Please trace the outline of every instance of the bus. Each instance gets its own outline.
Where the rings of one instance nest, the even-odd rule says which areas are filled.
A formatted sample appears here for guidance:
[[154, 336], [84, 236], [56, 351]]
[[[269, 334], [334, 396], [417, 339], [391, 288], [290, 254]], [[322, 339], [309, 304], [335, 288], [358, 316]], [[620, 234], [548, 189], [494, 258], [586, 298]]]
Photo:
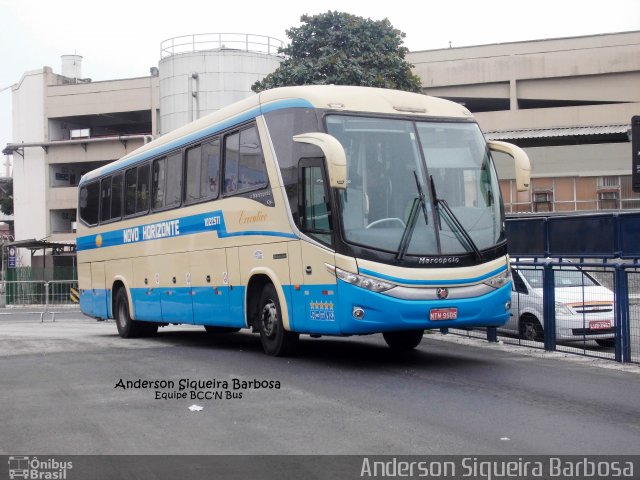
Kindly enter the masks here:
[[513, 157], [517, 189], [528, 189], [530, 162], [521, 148], [504, 142], [486, 141], [472, 114], [460, 104], [420, 94], [376, 88], [343, 86], [299, 86], [264, 91], [159, 137], [119, 160], [85, 174], [79, 184], [77, 251], [81, 311], [100, 320], [114, 319], [121, 338], [155, 335], [159, 326], [171, 324], [198, 324], [214, 335], [248, 329], [259, 334], [264, 352], [278, 357], [293, 352], [301, 336], [345, 336], [381, 333], [391, 349], [408, 350], [417, 347], [427, 329], [503, 326], [510, 315], [511, 279], [505, 232], [505, 214], [492, 153], [498, 151]]

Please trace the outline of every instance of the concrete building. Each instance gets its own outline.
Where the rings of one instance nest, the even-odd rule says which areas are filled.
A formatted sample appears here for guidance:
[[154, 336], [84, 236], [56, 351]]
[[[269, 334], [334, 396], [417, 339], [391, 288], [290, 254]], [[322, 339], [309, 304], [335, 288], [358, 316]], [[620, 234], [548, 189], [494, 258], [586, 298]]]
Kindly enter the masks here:
[[[487, 137], [513, 142], [526, 149], [533, 163], [532, 191], [517, 194], [508, 160], [497, 158], [507, 211], [565, 211], [640, 208], [640, 195], [631, 191], [631, 146], [627, 134], [631, 117], [640, 114], [640, 31], [569, 38], [541, 40], [414, 52], [407, 55], [421, 79], [425, 93], [464, 103], [476, 116]], [[25, 73], [13, 87], [13, 142], [2, 151], [14, 157], [15, 240], [42, 239], [57, 242], [73, 242], [78, 180], [83, 173], [123, 156], [153, 138], [251, 94], [250, 85], [276, 68], [282, 59], [276, 54], [280, 41], [262, 36], [206, 34], [178, 37], [162, 42], [159, 69], [153, 68], [149, 77], [93, 82], [82, 77], [80, 55], [63, 56], [61, 75], [46, 67]]]
[[633, 193], [631, 187], [631, 145], [627, 134], [632, 116], [640, 114], [640, 31], [578, 37], [541, 40], [413, 52], [407, 55], [408, 61], [414, 65], [414, 72], [421, 78], [424, 92], [465, 104], [476, 116], [487, 138], [512, 142], [524, 148], [532, 160], [532, 187], [530, 192], [517, 193], [507, 159], [497, 159], [507, 212], [538, 211], [566, 211], [640, 208], [640, 194]]
[[[27, 72], [12, 88], [13, 120], [13, 141], [2, 150], [13, 157], [15, 240], [35, 239], [61, 243], [74, 243], [77, 202], [77, 185], [83, 174], [129, 153], [152, 139], [224, 106], [253, 94], [251, 85], [275, 69], [282, 59], [276, 52], [282, 41], [262, 36], [214, 34], [180, 37], [163, 42], [160, 69], [153, 67], [149, 77], [98, 81], [82, 78], [81, 55], [62, 56], [61, 74], [57, 74], [49, 67]], [[30, 255], [22, 254], [22, 264], [29, 265]]]
[[142, 145], [157, 133], [156, 114], [158, 107], [158, 77], [148, 77], [95, 82], [81, 78], [81, 57], [75, 56], [73, 70], [66, 69], [64, 57], [62, 75], [57, 74], [49, 67], [27, 72], [13, 88], [13, 142], [6, 147], [4, 153], [13, 153], [15, 240], [32, 239], [45, 239], [56, 242], [75, 242], [74, 228], [77, 204], [77, 186], [82, 174], [121, 157]]

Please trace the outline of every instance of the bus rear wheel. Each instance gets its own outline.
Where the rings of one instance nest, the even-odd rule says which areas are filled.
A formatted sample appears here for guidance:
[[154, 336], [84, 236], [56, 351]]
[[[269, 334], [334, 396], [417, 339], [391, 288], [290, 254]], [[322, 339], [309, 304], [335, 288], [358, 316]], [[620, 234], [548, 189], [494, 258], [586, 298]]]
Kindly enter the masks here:
[[411, 350], [418, 346], [422, 340], [424, 334], [424, 330], [409, 330], [407, 331], [385, 332], [384, 331], [383, 336], [387, 344], [392, 350], [399, 351], [406, 351]]
[[273, 284], [266, 284], [263, 289], [260, 297], [258, 315], [260, 337], [263, 349], [267, 354], [275, 356], [286, 356], [290, 354], [294, 351], [299, 339], [299, 334], [285, 330], [282, 321], [282, 317], [280, 304], [276, 290]]
[[119, 335], [123, 338], [132, 338], [148, 336], [152, 336], [157, 332], [158, 324], [133, 320], [130, 315], [128, 298], [124, 288], [120, 288], [116, 293], [115, 310], [115, 319]]

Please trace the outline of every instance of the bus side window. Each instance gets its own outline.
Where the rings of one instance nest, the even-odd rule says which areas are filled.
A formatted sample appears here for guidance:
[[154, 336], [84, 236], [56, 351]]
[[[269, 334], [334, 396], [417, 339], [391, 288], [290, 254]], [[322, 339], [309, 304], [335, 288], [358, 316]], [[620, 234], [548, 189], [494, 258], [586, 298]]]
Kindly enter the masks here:
[[327, 184], [321, 159], [304, 159], [300, 161], [300, 174], [302, 190], [300, 210], [301, 214], [300, 218], [301, 230], [313, 237], [326, 244], [332, 244], [332, 232]]
[[186, 186], [185, 191], [185, 203], [192, 203], [207, 199], [215, 199], [218, 194], [218, 179], [220, 159], [220, 141], [218, 137], [201, 145], [188, 149], [185, 158], [185, 182]]
[[164, 208], [164, 202], [166, 187], [166, 158], [156, 159], [153, 163], [152, 176], [152, 209], [156, 210]]
[[136, 213], [136, 202], [137, 180], [137, 170], [139, 170], [135, 167], [126, 171], [125, 178], [126, 185], [125, 190], [125, 215], [132, 215]]
[[122, 174], [118, 174], [113, 176], [112, 182], [111, 199], [111, 219], [120, 219], [122, 215], [122, 187], [123, 179]]
[[100, 204], [101, 208], [101, 213], [100, 218], [101, 222], [105, 222], [111, 220], [111, 209], [112, 187], [111, 183], [113, 178], [108, 177], [101, 180], [101, 200]]
[[98, 223], [99, 213], [100, 185], [98, 181], [95, 181], [85, 185], [80, 189], [79, 204], [80, 217], [83, 222], [88, 225], [95, 225]]
[[137, 167], [132, 168], [126, 171], [125, 176], [125, 215], [132, 215], [148, 211], [149, 205], [149, 173], [150, 171], [149, 164], [144, 164]]
[[224, 194], [231, 194], [254, 190], [265, 187], [268, 183], [266, 167], [256, 127], [254, 126], [229, 135], [225, 139]]
[[182, 180], [182, 156], [180, 152], [167, 157], [166, 191], [165, 204], [166, 207], [175, 206], [181, 204]]

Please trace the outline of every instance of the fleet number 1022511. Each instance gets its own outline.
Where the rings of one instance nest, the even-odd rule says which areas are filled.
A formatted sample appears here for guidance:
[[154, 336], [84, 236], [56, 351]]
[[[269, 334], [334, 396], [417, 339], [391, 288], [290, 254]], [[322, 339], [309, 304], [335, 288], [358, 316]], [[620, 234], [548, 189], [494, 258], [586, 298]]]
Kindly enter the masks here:
[[204, 223], [205, 227], [211, 227], [215, 226], [220, 225], [220, 216], [213, 216], [211, 217], [207, 217], [204, 219]]

